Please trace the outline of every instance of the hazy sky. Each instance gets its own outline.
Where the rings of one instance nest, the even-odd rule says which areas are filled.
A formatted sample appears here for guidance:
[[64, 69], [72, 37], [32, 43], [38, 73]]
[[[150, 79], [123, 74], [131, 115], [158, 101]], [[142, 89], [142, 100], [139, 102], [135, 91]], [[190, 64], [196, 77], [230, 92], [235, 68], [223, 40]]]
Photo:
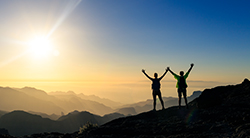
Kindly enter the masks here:
[[[250, 11], [249, 7], [250, 1], [244, 0], [237, 1], [225, 0], [211, 0], [207, 1], [195, 0], [109, 0], [38, 0], [0, 0], [0, 7], [0, 86], [20, 87], [29, 86], [48, 91], [66, 91], [71, 90], [77, 93], [93, 94], [121, 102], [132, 102], [152, 98], [150, 88], [151, 82], [142, 74], [141, 69], [145, 69], [151, 77], [155, 71], [161, 75], [169, 65], [176, 74], [181, 70], [187, 71], [191, 62], [195, 65], [188, 79], [189, 89], [188, 96], [195, 90], [201, 90], [223, 84], [233, 84], [240, 83], [245, 78], [250, 78], [250, 66], [249, 62], [250, 56]], [[175, 86], [175, 81], [172, 75], [168, 73], [162, 82], [162, 96], [172, 96], [177, 97]], [[50, 44], [47, 49], [37, 47], [33, 48], [30, 43], [44, 35]], [[35, 45], [44, 46], [44, 42], [39, 41]]]

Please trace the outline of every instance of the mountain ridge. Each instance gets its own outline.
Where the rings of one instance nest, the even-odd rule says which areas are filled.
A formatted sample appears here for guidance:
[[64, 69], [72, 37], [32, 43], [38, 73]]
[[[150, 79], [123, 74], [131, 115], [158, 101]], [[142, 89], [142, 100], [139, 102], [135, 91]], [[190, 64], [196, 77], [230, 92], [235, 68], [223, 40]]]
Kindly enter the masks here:
[[[95, 114], [101, 115], [110, 114], [108, 113], [118, 112], [122, 114], [129, 115], [134, 115], [143, 112], [148, 111], [152, 109], [152, 100], [150, 99], [140, 102], [123, 106], [120, 106], [120, 104], [107, 99], [100, 98], [96, 96], [87, 96], [83, 94], [75, 94], [74, 92], [70, 91], [66, 93], [64, 92], [55, 92], [49, 94], [42, 90], [37, 89], [32, 87], [16, 88], [4, 87], [0, 87], [0, 109], [9, 112], [15, 110], [23, 110], [29, 112], [35, 113], [39, 115], [42, 115], [42, 113], [51, 114], [57, 114], [53, 116], [47, 116], [47, 118], [52, 118], [55, 120], [59, 115], [63, 115], [68, 113], [74, 110], [84, 111], [88, 111]], [[176, 104], [178, 99], [173, 97], [163, 97], [165, 104], [165, 108]], [[106, 105], [108, 104], [113, 104], [112, 108]], [[161, 108], [160, 107], [157, 102], [157, 109]], [[120, 107], [118, 108], [112, 109], [115, 107]], [[190, 100], [189, 96], [188, 98], [189, 102]], [[106, 103], [102, 103], [103, 100]]]
[[72, 133], [78, 130], [82, 126], [88, 122], [90, 122], [94, 124], [101, 125], [116, 118], [120, 117], [124, 117], [124, 115], [117, 113], [107, 114], [103, 116], [96, 115], [86, 111], [78, 112], [80, 111], [74, 111], [64, 116], [63, 116], [56, 120], [52, 120], [48, 118], [43, 118], [42, 116], [33, 114], [20, 110], [16, 110], [9, 113], [4, 114], [0, 119], [0, 128], [4, 128], [8, 130], [9, 134], [15, 136], [19, 136], [30, 135], [35, 133], [52, 132], [68, 133]]
[[[63, 109], [55, 105], [54, 103], [50, 102], [47, 101], [43, 99], [39, 99], [35, 97], [33, 97], [25, 93], [19, 91], [15, 89], [13, 89], [9, 87], [0, 87], [0, 106], [1, 110], [3, 110], [8, 111], [17, 109], [22, 110], [32, 111], [36, 111], [36, 110], [38, 107], [41, 112], [45, 112], [47, 111], [49, 113], [65, 111]], [[6, 98], [7, 97], [9, 98]]]
[[61, 95], [59, 96], [66, 95], [75, 95], [85, 100], [89, 100], [102, 103], [103, 104], [114, 109], [115, 108], [116, 108], [122, 105], [122, 103], [116, 102], [109, 99], [103, 98], [101, 98], [95, 95], [86, 95], [82, 93], [78, 94], [74, 93], [76, 92], [71, 91], [65, 92], [60, 91], [57, 91], [53, 92], [49, 92], [48, 95], [56, 96]]
[[56, 114], [67, 113], [73, 110], [89, 111], [94, 113], [97, 114], [102, 115], [113, 112], [113, 109], [104, 105], [104, 104], [89, 100], [85, 100], [73, 95], [64, 97], [58, 97], [50, 95], [48, 95], [45, 91], [30, 87], [19, 88], [1, 87], [0, 88], [0, 109], [5, 111], [22, 110], [36, 112], [40, 112], [48, 114]]

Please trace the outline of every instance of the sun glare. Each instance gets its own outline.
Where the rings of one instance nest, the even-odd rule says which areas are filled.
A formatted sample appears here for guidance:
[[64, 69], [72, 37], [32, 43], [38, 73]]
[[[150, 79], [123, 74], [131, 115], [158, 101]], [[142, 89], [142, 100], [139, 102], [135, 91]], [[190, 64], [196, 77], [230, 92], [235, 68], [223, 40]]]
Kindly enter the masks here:
[[50, 41], [45, 37], [35, 37], [35, 38], [29, 41], [29, 51], [34, 57], [39, 58], [45, 58], [49, 56], [50, 55], [58, 56], [59, 54], [60, 53], [56, 50], [54, 50], [52, 45]]

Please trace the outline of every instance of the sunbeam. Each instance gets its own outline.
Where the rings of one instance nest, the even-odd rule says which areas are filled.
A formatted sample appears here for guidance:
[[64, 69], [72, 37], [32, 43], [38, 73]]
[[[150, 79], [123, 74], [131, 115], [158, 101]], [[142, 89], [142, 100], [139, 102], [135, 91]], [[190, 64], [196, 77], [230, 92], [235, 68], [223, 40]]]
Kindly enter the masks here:
[[68, 3], [65, 8], [63, 12], [53, 27], [47, 35], [46, 37], [49, 38], [52, 33], [53, 35], [53, 33], [62, 23], [71, 12], [79, 5], [82, 0], [70, 0], [72, 1], [68, 1]]
[[10, 63], [24, 56], [28, 53], [30, 52], [27, 50], [23, 52], [18, 55], [15, 56], [9, 59], [4, 61], [1, 63], [0, 64], [0, 68], [4, 66], [9, 64]]
[[43, 57], [47, 55], [50, 51], [52, 54], [52, 55], [57, 56], [60, 54], [58, 50], [54, 49], [51, 49], [51, 48], [48, 41], [46, 41], [44, 40], [48, 40], [49, 38], [53, 33], [63, 22], [72, 12], [80, 3], [83, 0], [68, 0], [70, 1], [66, 1], [66, 3], [64, 9], [59, 17], [53, 26], [50, 30], [48, 34], [46, 34], [43, 41], [38, 38], [27, 41], [22, 41], [5, 38], [0, 41], [5, 42], [18, 45], [27, 46], [28, 48], [27, 50], [6, 60], [1, 63], [0, 62], [0, 67], [2, 67], [26, 55], [31, 53], [32, 54], [37, 56], [35, 57]]

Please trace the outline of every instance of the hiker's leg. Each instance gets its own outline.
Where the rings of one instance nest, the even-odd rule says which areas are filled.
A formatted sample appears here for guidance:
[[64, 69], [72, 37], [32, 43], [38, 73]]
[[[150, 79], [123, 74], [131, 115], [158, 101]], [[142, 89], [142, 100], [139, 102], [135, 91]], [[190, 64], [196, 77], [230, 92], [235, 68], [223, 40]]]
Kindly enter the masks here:
[[156, 110], [156, 95], [154, 89], [152, 94], [153, 96], [153, 110]]
[[179, 109], [181, 106], [181, 100], [182, 96], [181, 92], [182, 92], [180, 88], [178, 88], [178, 94], [179, 100], [178, 98], [179, 105]]
[[185, 99], [186, 108], [188, 108], [187, 100], [186, 95], [187, 95], [186, 92], [187, 94], [186, 89], [184, 89], [183, 91], [184, 101]]
[[161, 94], [160, 90], [158, 96], [162, 106], [162, 109], [166, 109], [164, 107], [164, 104]]

